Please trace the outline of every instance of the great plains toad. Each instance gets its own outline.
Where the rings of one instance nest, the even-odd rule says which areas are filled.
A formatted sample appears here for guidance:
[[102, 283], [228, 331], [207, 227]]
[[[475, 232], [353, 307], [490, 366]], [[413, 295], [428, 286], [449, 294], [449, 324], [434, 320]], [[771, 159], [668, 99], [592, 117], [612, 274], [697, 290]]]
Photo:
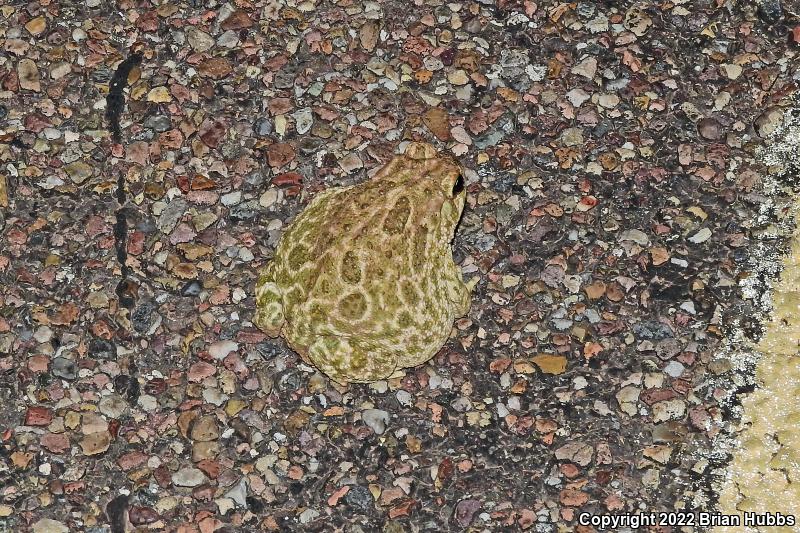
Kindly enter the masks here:
[[319, 193], [282, 234], [272, 261], [261, 271], [256, 287], [256, 325], [272, 337], [282, 335], [303, 360], [314, 365], [337, 382], [370, 382], [386, 378], [398, 370], [423, 364], [445, 344], [455, 319], [468, 313], [471, 293], [452, 257], [451, 243], [466, 200], [461, 167], [451, 158], [439, 155], [432, 145], [410, 142], [404, 154], [395, 157], [369, 180], [356, 186], [331, 188]]

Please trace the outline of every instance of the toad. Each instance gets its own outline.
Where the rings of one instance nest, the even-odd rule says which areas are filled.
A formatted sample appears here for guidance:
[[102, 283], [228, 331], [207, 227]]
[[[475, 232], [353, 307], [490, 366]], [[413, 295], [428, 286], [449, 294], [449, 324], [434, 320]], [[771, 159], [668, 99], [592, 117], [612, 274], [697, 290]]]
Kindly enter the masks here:
[[402, 369], [417, 366], [429, 360], [447, 342], [454, 320], [468, 313], [471, 293], [452, 257], [451, 242], [465, 204], [464, 180], [459, 165], [427, 143], [410, 143], [403, 154], [395, 157], [366, 182], [354, 186], [330, 188], [316, 195], [281, 235], [273, 260], [263, 269], [257, 282], [255, 324], [273, 338], [282, 335], [304, 361], [313, 365], [339, 383], [371, 382], [399, 374]]

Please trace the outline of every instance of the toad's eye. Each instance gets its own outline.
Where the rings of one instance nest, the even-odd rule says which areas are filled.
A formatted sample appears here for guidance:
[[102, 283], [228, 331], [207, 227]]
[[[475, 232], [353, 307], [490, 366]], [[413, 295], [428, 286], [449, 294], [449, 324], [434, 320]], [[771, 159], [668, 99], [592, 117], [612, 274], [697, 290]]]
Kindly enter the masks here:
[[453, 186], [452, 193], [453, 198], [464, 190], [465, 186], [463, 175], [459, 174], [458, 177]]

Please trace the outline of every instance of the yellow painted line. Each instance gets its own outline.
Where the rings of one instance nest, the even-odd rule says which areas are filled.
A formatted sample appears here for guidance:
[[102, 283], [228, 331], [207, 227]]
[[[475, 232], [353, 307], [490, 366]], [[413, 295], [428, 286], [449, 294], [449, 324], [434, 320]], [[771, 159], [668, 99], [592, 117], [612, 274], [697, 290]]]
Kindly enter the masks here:
[[[762, 355], [756, 367], [756, 390], [742, 398], [743, 415], [739, 429], [737, 446], [733, 451], [734, 456], [719, 494], [718, 519], [722, 521], [732, 521], [731, 525], [719, 525], [711, 529], [714, 533], [795, 533], [800, 532], [800, 225], [796, 225], [791, 237], [790, 252], [783, 260], [783, 269], [779, 281], [775, 283], [772, 294], [773, 312], [764, 334], [756, 349]], [[800, 138], [796, 132], [784, 137], [781, 142], [786, 146], [800, 144]], [[800, 221], [800, 198], [793, 207], [794, 222]]]

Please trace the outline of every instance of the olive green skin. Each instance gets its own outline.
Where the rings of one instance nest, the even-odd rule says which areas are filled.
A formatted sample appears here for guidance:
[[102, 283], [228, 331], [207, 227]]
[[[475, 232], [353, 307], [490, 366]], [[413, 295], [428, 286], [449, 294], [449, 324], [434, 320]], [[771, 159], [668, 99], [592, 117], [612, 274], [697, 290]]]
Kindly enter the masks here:
[[451, 242], [465, 203], [465, 190], [455, 186], [462, 170], [452, 159], [438, 155], [431, 145], [411, 142], [403, 155], [396, 156], [370, 180], [355, 186], [328, 189], [317, 195], [282, 235], [272, 261], [261, 271], [256, 287], [256, 325], [272, 337], [283, 336], [298, 355], [339, 383], [370, 382], [387, 378], [400, 369], [417, 366], [429, 360], [446, 342], [455, 319], [468, 313], [471, 293], [452, 257]]

